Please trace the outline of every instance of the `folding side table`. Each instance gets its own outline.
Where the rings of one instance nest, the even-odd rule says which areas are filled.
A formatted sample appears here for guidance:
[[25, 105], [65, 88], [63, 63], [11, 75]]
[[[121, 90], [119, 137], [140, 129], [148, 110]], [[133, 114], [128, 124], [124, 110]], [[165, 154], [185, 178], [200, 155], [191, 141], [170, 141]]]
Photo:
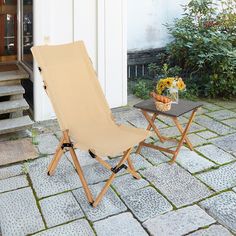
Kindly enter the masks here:
[[[194, 102], [180, 99], [178, 104], [172, 104], [171, 109], [166, 112], [162, 112], [157, 110], [153, 99], [148, 99], [150, 100], [143, 101], [133, 106], [140, 109], [148, 122], [149, 123], [146, 129], [149, 130], [153, 129], [153, 130], [161, 142], [163, 143], [168, 140], [173, 140], [177, 141], [177, 149], [173, 150], [155, 145], [150, 143], [146, 143], [145, 140], [139, 143], [136, 153], [139, 154], [143, 146], [153, 148], [173, 155], [172, 158], [171, 163], [174, 163], [176, 159], [182, 145], [186, 143], [190, 150], [193, 150], [193, 146], [187, 136], [189, 129], [197, 111], [203, 104], [199, 102]], [[180, 140], [166, 137], [162, 135], [157, 127], [154, 122], [158, 115], [161, 115], [172, 118], [175, 124], [181, 135]], [[188, 123], [184, 129], [177, 118], [189, 112], [191, 112]], [[153, 115], [149, 115], [150, 112]]]

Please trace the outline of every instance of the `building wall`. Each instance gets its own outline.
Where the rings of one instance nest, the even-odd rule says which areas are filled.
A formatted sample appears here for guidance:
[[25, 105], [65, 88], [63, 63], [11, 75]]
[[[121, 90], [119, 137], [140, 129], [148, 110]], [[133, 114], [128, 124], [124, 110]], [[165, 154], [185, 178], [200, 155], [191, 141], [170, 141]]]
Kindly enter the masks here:
[[186, 4], [189, 0], [175, 0], [177, 1], [169, 0], [127, 0], [128, 6], [128, 35], [127, 33], [128, 41], [128, 50], [131, 51], [148, 49], [164, 47], [171, 39], [167, 32], [166, 27], [162, 24], [171, 23], [175, 18], [179, 18], [183, 12], [181, 5]]
[[[127, 101], [127, 61], [126, 8], [126, 0], [49, 0], [34, 0], [34, 45], [51, 44], [62, 44], [80, 40], [84, 41], [94, 66], [97, 72], [100, 83], [110, 106], [115, 107], [126, 105]], [[40, 75], [35, 64], [34, 69], [34, 116], [36, 121], [49, 119], [56, 117], [51, 106], [48, 98], [44, 92]], [[75, 106], [79, 103], [75, 101]]]

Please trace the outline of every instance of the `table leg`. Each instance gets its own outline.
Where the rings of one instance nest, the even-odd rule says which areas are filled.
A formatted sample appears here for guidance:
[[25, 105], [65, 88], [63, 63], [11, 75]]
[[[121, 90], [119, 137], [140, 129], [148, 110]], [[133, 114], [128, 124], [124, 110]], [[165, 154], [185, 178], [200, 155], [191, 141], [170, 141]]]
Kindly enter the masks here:
[[197, 109], [194, 109], [192, 113], [185, 129], [182, 134], [182, 136], [178, 144], [177, 149], [176, 149], [171, 161], [169, 162], [172, 164], [174, 163], [179, 152], [181, 147], [183, 144], [184, 140], [186, 140], [186, 136], [188, 132], [192, 122], [195, 116]]
[[152, 120], [149, 116], [146, 111], [142, 111], [143, 114], [149, 123], [150, 125], [153, 129], [156, 135], [157, 135], [161, 142], [163, 142], [166, 140], [162, 138], [162, 136], [159, 131], [157, 127], [155, 125], [153, 120], [152, 122]]
[[[136, 154], [140, 154], [143, 144], [145, 141], [146, 140], [144, 140], [140, 142], [138, 147], [136, 151]], [[154, 113], [151, 119], [152, 122], [154, 122], [157, 116], [158, 115]], [[152, 127], [153, 126], [149, 123], [146, 129], [146, 130], [150, 131]]]
[[[184, 130], [180, 123], [179, 122], [177, 117], [174, 117], [173, 120], [176, 125], [176, 126], [180, 132], [181, 134], [182, 136], [184, 131]], [[186, 134], [185, 140], [191, 151], [192, 150], [193, 152], [194, 148], [193, 150], [193, 145], [192, 144]]]

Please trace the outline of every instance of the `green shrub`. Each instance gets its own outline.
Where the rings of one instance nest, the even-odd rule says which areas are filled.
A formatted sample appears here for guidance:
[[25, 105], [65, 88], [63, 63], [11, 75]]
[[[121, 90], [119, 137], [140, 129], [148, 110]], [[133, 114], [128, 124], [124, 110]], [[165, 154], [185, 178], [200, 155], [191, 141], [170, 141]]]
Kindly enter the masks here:
[[170, 62], [179, 66], [183, 69], [184, 73], [189, 75], [190, 78], [194, 78], [197, 85], [199, 95], [215, 97], [225, 97], [229, 98], [236, 95], [236, 15], [235, 11], [236, 7], [236, 0], [223, 0], [219, 9], [213, 2], [213, 0], [192, 0], [189, 4], [184, 7], [185, 13], [183, 18], [176, 21], [173, 26], [168, 25], [169, 32], [173, 37], [173, 41], [167, 46], [167, 50], [170, 56]]
[[135, 85], [133, 89], [133, 94], [142, 99], [147, 99], [151, 96], [149, 95], [151, 91], [153, 91], [154, 88], [153, 81], [147, 80], [140, 79], [142, 80], [138, 80], [138, 81]]
[[180, 76], [183, 69], [178, 66], [172, 66], [174, 67], [169, 66], [167, 62], [162, 65], [163, 66], [159, 66], [155, 63], [152, 63], [148, 65], [148, 68], [149, 74], [153, 74], [154, 75], [153, 77], [154, 79], [158, 79], [162, 78], [171, 77]]

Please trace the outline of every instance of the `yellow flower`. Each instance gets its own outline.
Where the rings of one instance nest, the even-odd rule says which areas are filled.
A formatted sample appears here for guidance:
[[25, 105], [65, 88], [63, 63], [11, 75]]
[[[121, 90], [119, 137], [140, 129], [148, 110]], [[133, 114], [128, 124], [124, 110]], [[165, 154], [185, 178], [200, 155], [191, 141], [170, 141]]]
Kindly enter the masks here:
[[169, 77], [165, 79], [165, 83], [167, 88], [168, 88], [172, 87], [174, 79], [174, 78]]
[[160, 79], [156, 86], [156, 90], [158, 94], [162, 94], [165, 89], [174, 88], [178, 89], [179, 90], [184, 90], [186, 87], [185, 83], [183, 82], [182, 78], [176, 77], [168, 77], [164, 79]]
[[180, 90], [184, 90], [186, 87], [185, 83], [183, 82], [182, 78], [178, 78], [177, 84], [177, 88]]

